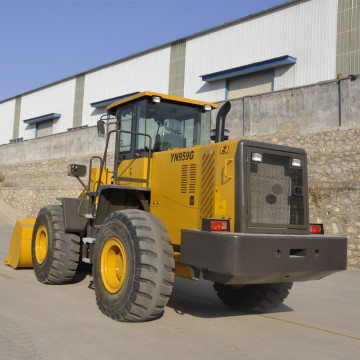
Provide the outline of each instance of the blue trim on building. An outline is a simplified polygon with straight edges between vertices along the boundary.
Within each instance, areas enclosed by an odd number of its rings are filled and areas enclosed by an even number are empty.
[[[118,101],[126,98],[140,93],[141,92],[135,92],[131,93],[117,97],[112,98],[104,100],[102,100],[98,102],[91,103],[90,105],[95,108],[104,107],[116,101]]]
[[[296,63],[296,58],[287,55],[282,57],[276,58],[261,62],[251,64],[239,67],[201,76],[202,80],[208,82],[214,81],[226,78],[232,77],[241,76],[241,74],[258,72],[259,71],[273,68],[275,67],[287,65]]]
[[[30,118],[32,119],[22,120],[27,124],[32,124],[45,121],[50,120],[61,117],[61,114],[55,113],[50,113],[52,114],[43,115],[38,117]]]

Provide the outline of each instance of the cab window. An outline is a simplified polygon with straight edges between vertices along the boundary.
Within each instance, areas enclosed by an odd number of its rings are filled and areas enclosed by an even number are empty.
[[[132,131],[133,108],[133,106],[122,109],[120,112],[120,130],[131,131]],[[120,135],[120,141],[119,145],[120,149],[119,148],[120,152],[129,152],[131,149],[131,134],[121,132]]]
[[[181,149],[210,143],[210,111],[205,112],[199,107],[185,104],[181,104],[166,102],[154,103],[150,100],[141,100],[119,110],[118,116],[119,122],[119,129],[125,131],[133,131],[138,134],[133,134],[120,132],[119,145],[119,151],[122,153],[140,152],[150,150],[154,152],[177,148]],[[145,133],[150,136],[144,136]]]
[[[161,151],[169,149],[191,147],[198,144],[209,142],[210,136],[210,112],[203,113],[199,108],[192,106],[164,102],[156,103],[148,101],[146,109],[142,108],[138,110],[137,125],[136,132],[146,133],[150,135],[152,140],[152,151]],[[136,150],[148,150],[150,145],[149,140],[143,136],[138,135],[136,138]]]

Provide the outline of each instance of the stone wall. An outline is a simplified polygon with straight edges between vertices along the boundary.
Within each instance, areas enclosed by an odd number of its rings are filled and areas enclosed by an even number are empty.
[[[0,198],[14,208],[26,218],[36,216],[41,207],[56,203],[56,197],[76,197],[81,193],[82,187],[76,179],[67,176],[67,165],[70,163],[88,164],[88,157],[81,156],[74,158],[63,158],[51,159],[40,161],[1,165],[0,172],[4,178],[0,185]]]
[[[80,156],[58,158],[32,162],[26,162],[14,164],[4,164],[0,166],[0,198],[19,212],[25,218],[37,216],[39,210],[44,206],[57,203],[57,198],[62,197],[78,197],[81,193],[83,189],[82,185],[75,178],[67,176],[67,169],[68,165],[73,163],[86,165],[88,170],[91,155],[78,155]],[[114,159],[113,152],[108,152],[108,164],[112,168]],[[94,159],[92,167],[99,167],[99,161]],[[88,173],[83,179],[86,184],[88,181]],[[102,153],[95,153],[94,156],[102,156]]]

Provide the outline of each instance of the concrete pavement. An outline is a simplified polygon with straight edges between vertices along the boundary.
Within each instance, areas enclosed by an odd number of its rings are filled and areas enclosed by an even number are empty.
[[[162,318],[156,321],[137,324],[116,322],[104,316],[97,308],[90,273],[85,270],[76,284],[57,286],[43,285],[37,282],[32,269],[15,270],[3,264],[8,252],[13,220],[0,217],[0,359],[110,359],[263,359],[357,359],[360,353],[360,271],[345,271],[318,281],[295,284],[287,300],[270,314],[252,315],[235,312],[226,308],[216,296],[211,283],[204,281],[195,282],[182,279],[176,279],[173,295]]]

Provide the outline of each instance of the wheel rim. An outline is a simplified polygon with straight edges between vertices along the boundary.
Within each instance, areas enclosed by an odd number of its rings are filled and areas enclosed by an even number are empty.
[[[37,231],[35,243],[35,251],[36,259],[39,264],[43,264],[46,258],[47,253],[48,249],[48,233],[46,228],[44,225],[40,225]]]
[[[101,275],[103,283],[106,289],[111,293],[115,293],[119,291],[122,287],[125,280],[126,274],[126,255],[125,250],[120,240],[116,238],[109,238],[106,242],[102,251],[101,258]]]

